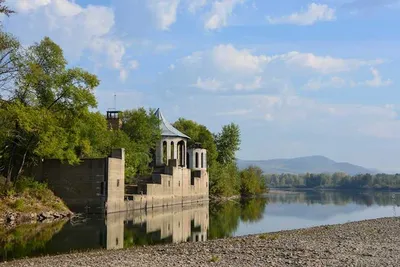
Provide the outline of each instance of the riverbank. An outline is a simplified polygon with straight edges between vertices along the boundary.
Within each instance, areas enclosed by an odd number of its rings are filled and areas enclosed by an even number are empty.
[[[114,251],[99,251],[13,261],[0,264],[1,267],[10,266],[104,266],[206,266],[400,266],[400,218],[384,218],[337,225],[319,227],[234,238],[215,240],[204,242],[161,245]]]
[[[61,199],[55,196],[53,192],[48,188],[46,184],[42,184],[28,178],[21,179],[20,182],[13,186],[7,186],[2,182],[0,176],[0,228],[4,223],[8,228],[23,223],[31,223],[40,222],[46,220],[56,220],[72,216],[72,213]]]

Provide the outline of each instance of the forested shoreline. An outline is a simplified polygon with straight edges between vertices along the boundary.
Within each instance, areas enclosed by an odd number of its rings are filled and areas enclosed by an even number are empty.
[[[360,174],[351,176],[345,173],[337,173],[329,174],[325,173],[319,174],[312,174],[308,173],[306,174],[266,174],[265,177],[267,185],[272,188],[285,188],[308,189],[337,189],[346,190],[344,189],[353,190],[358,189],[381,190],[400,190],[400,174]]]

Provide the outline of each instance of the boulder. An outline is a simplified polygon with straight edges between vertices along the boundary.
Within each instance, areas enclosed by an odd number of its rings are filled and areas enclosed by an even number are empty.
[[[8,223],[12,223],[16,221],[16,217],[17,217],[15,213],[9,213],[6,218],[6,220]]]

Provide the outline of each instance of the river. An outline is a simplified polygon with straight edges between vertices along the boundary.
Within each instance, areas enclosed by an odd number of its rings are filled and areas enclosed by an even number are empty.
[[[400,201],[400,193],[380,192],[340,191],[297,191],[293,192],[279,191],[272,191],[268,194],[259,198],[243,200],[231,200],[219,204],[211,203],[182,207],[177,206],[149,211],[135,211],[124,213],[111,214],[106,217],[96,216],[82,216],[69,221],[56,222],[48,224],[22,225],[7,231],[0,228],[0,261],[45,255],[50,255],[95,249],[120,249],[143,245],[149,245],[176,242],[193,242],[211,239],[285,230],[330,224],[335,224],[376,218],[398,216]]]

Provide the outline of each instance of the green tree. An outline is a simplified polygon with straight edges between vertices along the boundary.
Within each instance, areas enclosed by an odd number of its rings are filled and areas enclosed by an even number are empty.
[[[17,73],[14,79],[15,84],[9,92],[7,101],[3,103],[0,112],[0,120],[7,123],[2,129],[7,133],[3,136],[1,165],[8,182],[14,181],[21,175],[24,168],[36,162],[42,157],[55,158],[78,164],[80,154],[89,154],[91,150],[87,135],[82,134],[82,125],[90,121],[93,114],[88,109],[96,107],[96,100],[92,90],[99,84],[97,77],[79,68],[67,69],[67,63],[59,46],[46,37],[39,43],[35,44],[17,55],[19,64]]]
[[[240,192],[240,180],[239,171],[235,163],[227,164],[222,164],[217,162],[209,169],[210,183],[210,194],[215,196],[230,197],[228,196],[238,195]]]
[[[260,194],[265,192],[266,190],[266,182],[265,184],[266,179],[264,175],[263,176],[263,171],[258,167],[254,166],[250,166],[240,172],[241,188],[241,194],[245,196],[254,195]]]
[[[161,138],[161,130],[159,126],[159,119],[154,114],[153,110],[146,111],[143,107],[135,110],[127,110],[121,113],[123,122],[122,129],[113,132],[111,147],[124,147],[126,154],[126,181],[130,183],[134,182],[136,177],[150,175],[152,171],[150,164],[153,160],[153,156],[156,144]]]
[[[222,164],[229,164],[236,161],[235,154],[239,150],[241,142],[240,135],[240,129],[238,125],[231,123],[231,124],[223,126],[222,131],[214,136],[218,154],[217,161]]]
[[[4,4],[5,2],[5,0],[0,0],[0,14],[4,14],[4,15],[8,16],[13,13],[15,13],[14,11],[9,8],[9,7]]]
[[[183,118],[179,118],[173,125],[175,128],[189,136],[191,138],[188,142],[189,147],[197,143],[202,143],[203,148],[207,150],[207,162],[209,167],[212,168],[215,164],[217,157],[217,148],[212,133],[203,125],[197,123],[191,120],[187,120]]]
[[[9,82],[12,80],[17,71],[17,66],[16,59],[15,55],[18,50],[20,46],[19,42],[17,41],[15,37],[10,34],[3,31],[2,26],[0,21],[0,90],[2,90],[0,97],[4,94],[4,90],[8,89]],[[7,7],[4,3],[4,0],[0,0],[0,15],[2,14],[8,16],[14,12]]]

